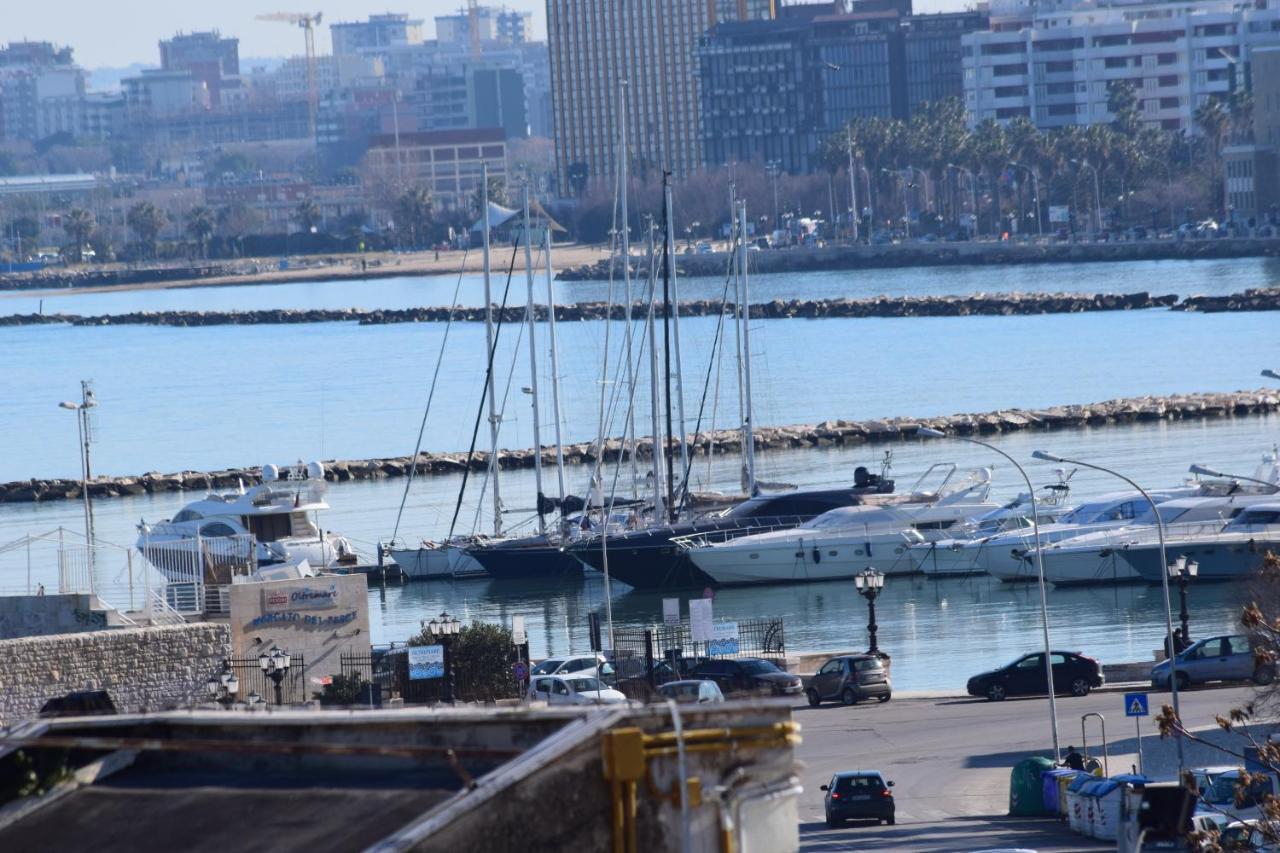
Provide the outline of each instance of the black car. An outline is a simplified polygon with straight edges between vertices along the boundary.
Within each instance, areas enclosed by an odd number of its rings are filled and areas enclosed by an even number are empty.
[[[756,658],[737,659],[714,659],[705,661],[692,669],[687,677],[691,679],[705,679],[715,681],[726,695],[732,692],[768,693],[775,696],[798,695],[802,693],[802,681],[798,676],[785,672],[768,660]]]
[[[895,784],[891,781],[886,781],[879,771],[852,771],[834,774],[829,784],[820,787],[825,793],[824,804],[827,827],[836,827],[848,820],[874,820],[890,825],[895,825],[895,802],[891,789]]]
[[[970,678],[967,684],[967,692],[973,696],[984,696],[991,701],[999,701],[1014,695],[1043,695],[1048,693],[1044,652],[1024,655],[1005,666]],[[1078,653],[1053,651],[1051,657],[1055,693],[1070,693],[1077,696],[1084,696],[1104,683],[1102,668],[1098,661]]]

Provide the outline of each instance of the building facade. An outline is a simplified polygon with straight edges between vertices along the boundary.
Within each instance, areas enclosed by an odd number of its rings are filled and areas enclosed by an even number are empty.
[[[1280,36],[1280,4],[1238,3],[1233,0],[1189,0],[1157,3],[1098,0],[1037,4],[1027,0],[1007,0],[992,4],[990,31],[974,32],[964,37],[963,60],[966,107],[971,125],[990,118],[1002,122],[1024,115],[1043,128],[1110,122],[1113,118],[1107,107],[1109,88],[1117,83],[1131,84],[1137,93],[1142,120],[1150,126],[1196,133],[1192,115],[1207,97],[1226,95],[1247,78],[1254,48],[1276,44]]]
[[[1253,139],[1241,139],[1223,149],[1224,204],[1228,219],[1245,226],[1280,222],[1280,43],[1264,47],[1253,47],[1249,71],[1253,101]]]
[[[181,33],[159,43],[161,69],[166,71],[189,72],[193,78],[202,82],[209,93],[211,104],[216,106],[220,103],[224,80],[237,78],[240,73],[238,39],[222,37],[217,30],[205,32]]]
[[[656,174],[665,169],[682,176],[697,168],[702,159],[700,85],[696,52],[701,34],[716,23],[717,14],[738,12],[707,0],[634,0],[624,4],[611,0],[547,0],[548,36],[556,160],[560,194],[578,194],[588,182],[603,180],[616,172],[624,103],[631,167],[635,172]]]
[[[531,23],[532,13],[508,9],[504,7],[478,6],[474,18],[477,29],[476,42],[481,45],[494,43],[511,46],[531,41]],[[459,45],[471,45],[471,16],[465,10],[453,15],[435,16],[436,37],[438,42]]]
[[[423,43],[422,19],[410,18],[408,14],[389,13],[372,15],[364,22],[339,22],[330,25],[333,56],[356,56],[383,55],[388,49],[408,45],[419,45]]]
[[[366,186],[373,186],[372,196],[389,202],[410,188],[422,188],[431,193],[437,205],[445,209],[466,208],[479,185],[483,168],[487,166],[491,178],[506,182],[506,141],[502,129],[486,129],[390,134],[371,137],[365,160]]]
[[[14,42],[0,49],[0,139],[38,140],[63,131],[76,134],[83,121],[83,109],[86,85],[84,71],[73,62],[71,48],[58,48],[47,42]]]
[[[811,173],[820,167],[817,157],[823,139],[855,118],[909,118],[924,103],[963,95],[960,60],[961,36],[986,25],[985,14],[965,13],[912,16],[890,7],[834,15],[816,5],[805,15],[802,7],[786,7],[790,12],[779,20],[721,24],[706,33],[698,49],[702,113],[702,159],[709,166],[751,160],[793,173]]]

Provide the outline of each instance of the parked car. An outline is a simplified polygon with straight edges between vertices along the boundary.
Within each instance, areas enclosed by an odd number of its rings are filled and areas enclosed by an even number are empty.
[[[1193,643],[1176,656],[1176,674],[1179,689],[1212,681],[1236,681],[1251,680],[1260,685],[1270,684],[1275,678],[1274,664],[1257,664],[1248,635],[1213,636]],[[1167,689],[1169,685],[1171,665],[1167,658],[1151,670],[1151,682],[1154,689]]]
[[[984,696],[991,701],[999,701],[1013,695],[1036,695],[1049,693],[1043,652],[1024,655],[1005,666],[970,678],[967,684],[967,692],[973,696]],[[1073,695],[1084,696],[1104,683],[1102,668],[1098,661],[1078,653],[1052,651],[1051,655],[1054,693],[1069,692]]]
[[[802,680],[797,676],[783,671],[770,661],[757,658],[712,659],[695,666],[687,675],[694,679],[709,679],[715,681],[724,693],[738,692],[767,693],[774,695],[797,695],[803,692]]]
[[[895,825],[895,802],[891,789],[894,785],[893,781],[886,781],[879,771],[853,771],[836,773],[828,784],[821,786],[821,790],[825,792],[824,805],[827,827],[836,827],[851,819],[875,820],[890,825]]]
[[[1256,819],[1234,821],[1220,831],[1218,841],[1220,849],[1235,851],[1280,851],[1280,846],[1268,840],[1267,821]]]
[[[806,694],[810,705],[816,707],[823,701],[839,699],[844,705],[852,705],[864,699],[875,698],[885,703],[891,699],[891,686],[888,672],[881,658],[875,655],[864,654],[843,656],[830,659],[822,665],[810,681]]]
[[[1269,798],[1280,796],[1280,779],[1273,773],[1254,773],[1248,785],[1242,784],[1241,769],[1238,765],[1221,765],[1223,766],[1195,768],[1190,771],[1198,792],[1197,813],[1220,815],[1230,820],[1245,820],[1264,817],[1263,804]]]
[[[724,701],[724,696],[720,688],[715,681],[704,679],[693,679],[667,682],[659,687],[659,692],[662,697],[673,699],[679,703],[691,703],[704,704],[719,703]]]
[[[627,701],[626,696],[620,692],[608,687],[592,675],[579,674],[563,676],[537,676],[531,679],[527,695],[530,701],[545,701],[552,705],[614,704]]]
[[[546,675],[565,675],[580,673],[595,675],[599,665],[599,676],[603,678],[611,677],[614,671],[612,666],[603,654],[564,658],[550,658],[540,662],[531,671],[531,676]]]

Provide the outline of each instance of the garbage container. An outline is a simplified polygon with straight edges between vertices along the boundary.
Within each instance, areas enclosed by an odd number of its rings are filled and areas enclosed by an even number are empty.
[[[1050,759],[1038,756],[1022,760],[1011,770],[1009,812],[1010,816],[1041,816],[1045,814],[1042,777],[1043,772],[1054,769],[1054,764]]]

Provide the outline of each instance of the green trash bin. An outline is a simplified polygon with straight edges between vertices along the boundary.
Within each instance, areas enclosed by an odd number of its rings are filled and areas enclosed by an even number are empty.
[[[1055,767],[1054,762],[1047,758],[1037,756],[1023,760],[1012,768],[1010,784],[1009,816],[1044,816],[1046,812],[1043,793],[1042,773]]]

